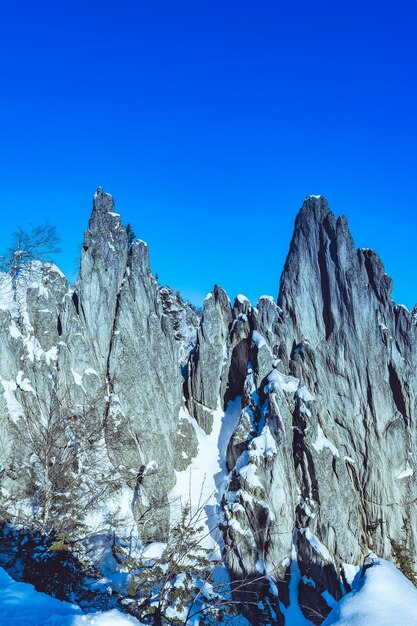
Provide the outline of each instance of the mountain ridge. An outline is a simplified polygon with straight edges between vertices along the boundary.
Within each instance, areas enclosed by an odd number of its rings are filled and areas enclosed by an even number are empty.
[[[0,364],[1,504],[2,520],[47,531],[59,514],[77,529],[73,517],[82,517],[86,528],[102,527],[111,511],[113,532],[136,537],[137,544],[167,540],[175,504],[169,496],[178,488],[178,477],[194,466],[200,449],[221,424],[234,424],[221,464],[214,494],[206,494],[215,528],[205,521],[224,555],[231,580],[245,579],[264,602],[263,609],[245,611],[250,621],[283,624],[291,594],[288,582],[295,567],[299,573],[298,594],[307,611],[327,614],[326,592],[337,601],[350,586],[343,569],[346,564],[360,566],[369,549],[393,560],[400,549],[414,561],[417,549],[416,488],[417,328],[415,314],[391,301],[392,283],[375,251],[355,248],[345,216],[335,217],[322,196],[308,196],[296,218],[294,233],[281,277],[277,300],[263,295],[255,306],[240,295],[232,303],[219,285],[205,298],[201,322],[187,304],[169,288],[160,286],[150,270],[148,244],[139,240],[129,248],[126,230],[114,208],[113,198],[99,188],[94,196],[92,214],[84,238],[79,277],[72,288],[54,266],[37,264],[28,282],[20,279],[15,287],[2,275],[0,315]],[[60,496],[65,487],[71,500],[89,490],[97,496],[91,501],[85,498],[83,511]],[[229,409],[237,403],[241,406],[236,424]],[[39,441],[54,439],[47,454]],[[259,568],[274,573],[259,580]],[[114,520],[123,513],[125,526]],[[217,446],[206,455],[218,455]],[[276,589],[265,580],[277,580]]]

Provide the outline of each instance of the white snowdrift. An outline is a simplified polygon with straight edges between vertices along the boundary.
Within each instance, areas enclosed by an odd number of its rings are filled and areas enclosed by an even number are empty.
[[[84,614],[80,608],[76,605],[61,601],[43,593],[37,592],[31,584],[16,582],[0,567],[0,626],[130,626],[134,625],[140,626],[140,622],[134,618],[123,614],[117,610]]]
[[[417,626],[417,589],[391,564],[381,559],[375,559],[374,564],[367,570],[362,578],[357,575],[353,583],[353,590],[336,605],[321,626]],[[16,582],[0,567],[0,626],[142,626],[138,620],[115,610],[85,614],[77,605],[61,601],[36,591],[31,584]],[[311,623],[303,617],[300,611],[294,611],[298,606],[296,599],[299,577],[295,576],[296,572],[293,572],[295,594],[292,610],[284,610],[288,626],[306,626]]]
[[[383,559],[375,559],[374,564],[366,570],[362,578],[356,577],[353,583],[352,592],[342,598],[329,615],[322,626],[417,626],[417,590],[410,581],[403,576],[395,566]]]

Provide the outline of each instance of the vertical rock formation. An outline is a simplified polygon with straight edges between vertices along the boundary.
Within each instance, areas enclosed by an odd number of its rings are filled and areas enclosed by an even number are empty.
[[[213,413],[223,402],[223,397],[226,387],[226,378],[228,356],[227,347],[229,327],[232,322],[232,315],[229,298],[223,289],[216,284],[212,293],[208,294],[204,302],[203,321],[198,331],[196,347],[190,358],[190,365],[187,384],[188,408],[191,414],[206,432],[211,432],[213,420]]]
[[[67,455],[59,462],[75,476],[70,493],[86,503],[86,524],[119,510],[134,519],[141,541],[163,541],[169,535],[171,494],[179,475],[197,456],[198,444],[212,439],[221,418],[218,445],[203,451],[221,471],[212,479],[217,488],[206,514],[215,515],[223,538],[219,542],[233,581],[246,579],[245,594],[252,590],[261,601],[257,611],[246,611],[253,623],[284,623],[289,600],[300,594],[302,605],[324,615],[330,593],[336,601],[349,586],[345,565],[359,565],[369,550],[391,560],[401,551],[415,558],[417,550],[416,503],[416,453],[417,333],[416,314],[391,301],[391,281],[375,251],[355,249],[345,216],[335,218],[323,197],[309,196],[299,212],[281,280],[278,301],[264,295],[254,307],[242,294],[232,303],[219,285],[205,299],[202,320],[168,287],[160,287],[151,272],[147,245],[141,241],[130,243],[111,196],[99,189],[94,197],[93,209],[83,246],[79,278],[71,289],[55,265],[34,264],[31,280],[13,286],[7,276],[1,275],[0,304],[0,506],[4,518],[17,520],[18,512],[33,503],[34,486],[57,464],[57,451],[42,463],[39,445],[35,454],[30,448],[49,423],[45,416],[59,414],[58,442]],[[99,499],[87,500],[84,495],[98,484],[104,486]]]
[[[307,603],[320,612],[327,610],[320,593],[328,589],[336,600],[341,595],[340,574],[344,563],[360,563],[369,549],[391,559],[394,545],[402,545],[408,554],[416,554],[416,484],[414,479],[416,452],[416,326],[412,314],[404,307],[398,307],[391,301],[391,283],[378,256],[371,250],[355,250],[345,217],[335,218],[323,197],[308,197],[297,217],[294,234],[281,280],[277,308],[268,298],[262,298],[256,309],[249,309],[249,325],[257,330],[252,335],[252,346],[247,365],[258,407],[247,397],[241,421],[232,439],[233,493],[240,493],[243,458],[250,463],[253,490],[259,480],[276,524],[288,529],[295,527],[295,547],[301,574],[315,582],[301,585]],[[269,425],[275,466],[265,476],[254,450],[263,420]],[[252,533],[269,525],[244,505],[235,509],[243,536],[250,527]],[[264,558],[266,546],[277,560],[290,552],[289,542],[277,541],[271,531],[268,542],[255,550]],[[240,568],[235,564],[237,577],[247,568],[247,557],[250,552],[245,545]],[[296,506],[291,507],[295,492],[299,495]],[[252,572],[256,572],[254,555],[252,559]]]
[[[295,470],[299,477],[302,496],[313,516],[298,508],[299,523],[310,528],[329,549],[337,569],[341,563],[358,563],[368,549],[391,558],[393,542],[403,543],[413,555],[416,550],[416,528],[412,521],[416,514],[416,486],[414,478],[416,453],[416,327],[411,314],[405,307],[395,305],[391,299],[392,284],[377,254],[371,250],[355,250],[345,216],[335,218],[322,197],[309,197],[300,211],[281,281],[278,302],[290,327],[287,348],[293,347],[288,367],[315,395],[309,415],[296,408]],[[299,551],[304,557],[303,573],[310,574],[311,546],[306,546],[305,533],[299,535]]]
[[[162,306],[159,287],[150,270],[147,245],[140,240],[129,246],[126,230],[114,208],[113,198],[98,188],[93,201],[93,209],[83,244],[79,276],[74,288],[69,288],[64,278],[54,266],[36,266],[27,280],[15,290],[6,276],[2,277],[3,314],[0,348],[4,353],[1,366],[4,392],[1,418],[4,446],[1,459],[5,480],[14,492],[26,492],[30,481],[23,471],[17,479],[11,467],[32,455],[28,445],[20,442],[30,420],[37,438],[42,434],[42,414],[52,411],[52,397],[65,423],[65,436],[71,438],[74,456],[94,445],[94,466],[103,481],[114,487],[113,501],[119,500],[125,514],[133,510],[136,520],[146,519],[139,529],[143,539],[166,537],[169,521],[168,491],[176,484],[175,470],[183,469],[196,450],[196,436],[189,422],[180,418],[183,379],[181,373],[180,352],[186,350],[187,340],[175,333],[172,321]],[[92,505],[105,516],[109,491],[103,488],[103,499],[95,499]],[[187,306],[178,302],[176,314],[190,317]],[[190,324],[197,324],[196,318],[191,316]],[[30,403],[30,393],[37,399]]]
[[[99,188],[94,196],[92,213],[90,219],[88,228],[85,233],[80,268],[80,272],[75,291],[79,304],[79,313],[86,332],[86,339],[94,353],[100,375],[106,375],[107,362],[114,328],[115,317],[117,312],[119,294],[126,268],[128,252],[128,241],[126,230],[120,220],[120,216],[114,212],[114,202],[112,196]]]

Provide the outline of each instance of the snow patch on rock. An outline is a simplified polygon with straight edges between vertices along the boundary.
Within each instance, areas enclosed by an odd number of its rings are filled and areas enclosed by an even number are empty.
[[[352,591],[339,601],[321,626],[415,626],[417,622],[417,589],[390,563],[381,559],[374,559],[372,566],[366,569],[362,577],[356,577],[353,583]]]
[[[337,457],[340,457],[339,451],[336,447],[325,435],[319,423],[317,427],[318,429],[318,433],[316,439],[312,444],[313,448],[319,453],[325,448],[329,448],[333,455]]]

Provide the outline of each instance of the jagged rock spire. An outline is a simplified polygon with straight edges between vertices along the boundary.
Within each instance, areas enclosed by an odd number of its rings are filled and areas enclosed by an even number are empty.
[[[297,325],[303,335],[316,345],[321,341],[328,338],[346,322],[354,325],[358,316],[364,318],[379,304],[383,307],[389,304],[391,299],[392,281],[385,273],[383,265],[377,254],[371,250],[356,250],[348,225],[347,218],[343,215],[337,218],[331,211],[325,198],[321,196],[308,196],[298,214],[296,219],[294,232],[284,269],[281,277],[278,304],[291,318]]]

